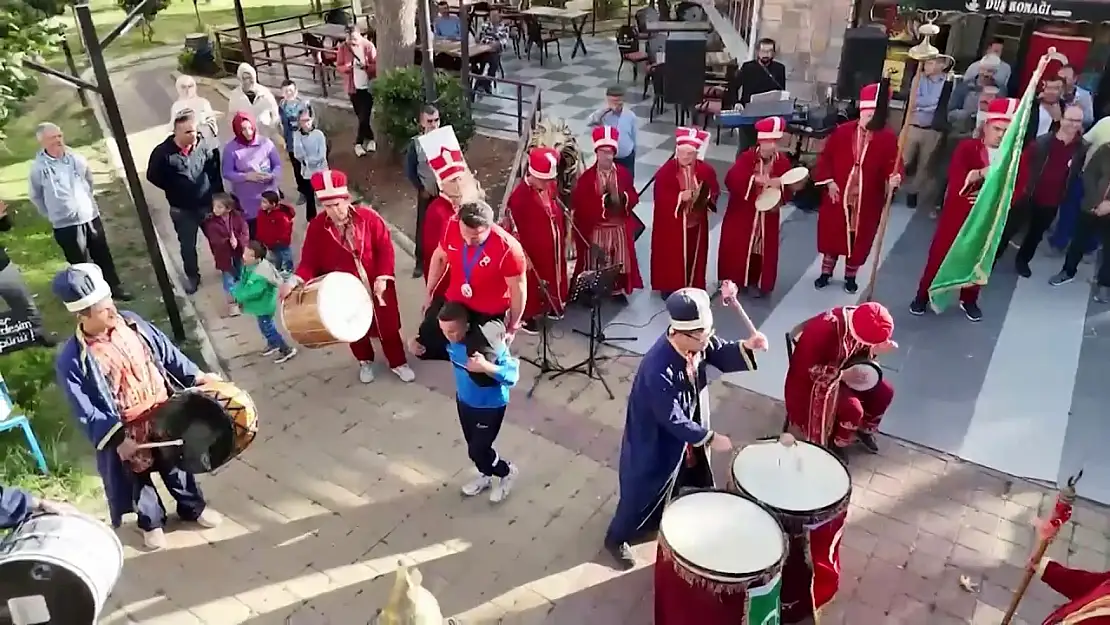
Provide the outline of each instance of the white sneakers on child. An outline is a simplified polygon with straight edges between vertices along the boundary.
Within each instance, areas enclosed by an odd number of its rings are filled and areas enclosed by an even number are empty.
[[[164,531],[161,527],[142,532],[143,536],[144,546],[151,551],[164,549],[167,545]],[[211,529],[219,526],[223,522],[223,517],[216,511],[210,508],[206,508],[195,521],[196,524],[205,529]]]
[[[359,366],[359,381],[364,384],[369,384],[373,382],[375,378],[372,361],[360,361]],[[403,364],[390,370],[402,381],[406,383],[412,383],[415,379],[415,374],[407,364]]]
[[[501,478],[480,474],[464,485],[461,490],[464,496],[472,497],[477,495],[491,488],[490,501],[495,504],[504,501],[510,494],[515,480],[519,473],[519,469],[515,464],[509,463],[510,470],[508,475]]]

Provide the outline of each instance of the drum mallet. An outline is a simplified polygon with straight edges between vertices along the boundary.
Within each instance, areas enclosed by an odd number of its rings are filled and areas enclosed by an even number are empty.
[[[734,306],[744,324],[749,336],[756,334],[757,329],[752,321],[740,303],[736,293],[727,291],[735,291],[735,285],[730,281],[725,280],[721,287],[722,303],[726,306]],[[726,285],[732,288],[726,289]]]
[[[184,446],[184,439],[176,439],[175,440],[159,441],[138,444],[135,449],[151,449]]]

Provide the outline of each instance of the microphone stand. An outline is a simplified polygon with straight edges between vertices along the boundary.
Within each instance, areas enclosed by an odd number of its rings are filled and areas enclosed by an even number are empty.
[[[539,355],[535,358],[520,357],[523,361],[533,365],[539,370],[527,394],[528,398],[533,396],[537,388],[547,374],[553,374],[558,375],[566,370],[561,367],[551,358],[550,345],[550,318],[547,312],[552,312],[556,309],[552,295],[548,287],[548,282],[539,279],[537,274],[537,280],[544,298],[544,307],[536,318],[539,325],[540,345]]]
[[[574,329],[575,333],[588,337],[588,351],[585,359],[553,374],[551,380],[570,373],[576,373],[600,382],[611,400],[615,396],[598,363],[613,360],[613,356],[598,356],[597,351],[605,341],[633,340],[631,337],[614,338],[606,338],[603,333],[603,325],[601,311],[602,301],[606,293],[611,292],[616,281],[620,274],[621,266],[617,264],[600,267],[601,263],[599,258],[598,267],[591,276],[584,275],[575,285],[571,297],[571,301],[588,299],[591,309],[589,333]],[[603,258],[605,253],[595,247],[595,251]]]

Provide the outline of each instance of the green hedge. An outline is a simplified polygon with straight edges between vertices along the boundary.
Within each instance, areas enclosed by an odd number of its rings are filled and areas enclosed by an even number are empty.
[[[422,70],[418,65],[391,70],[381,75],[374,82],[372,87],[375,101],[374,112],[380,128],[387,136],[391,145],[398,152],[406,149],[412,137],[418,134],[417,114],[424,104]],[[475,131],[474,121],[466,105],[464,93],[459,76],[438,70],[435,80],[438,97],[434,103],[440,111],[442,125],[451,125],[464,150]]]

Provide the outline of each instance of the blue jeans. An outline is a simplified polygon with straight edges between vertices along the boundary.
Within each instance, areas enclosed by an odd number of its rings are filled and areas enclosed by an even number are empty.
[[[291,246],[279,246],[271,249],[274,258],[274,262],[280,272],[293,272],[293,255]]]
[[[284,338],[277,329],[272,316],[260,316],[256,319],[261,332],[266,341],[268,349],[279,349],[283,352],[288,352],[290,349]]]
[[[225,291],[229,296],[232,290],[236,285],[242,270],[242,261],[237,258],[234,263],[232,271],[225,271],[221,273],[222,284]]]

